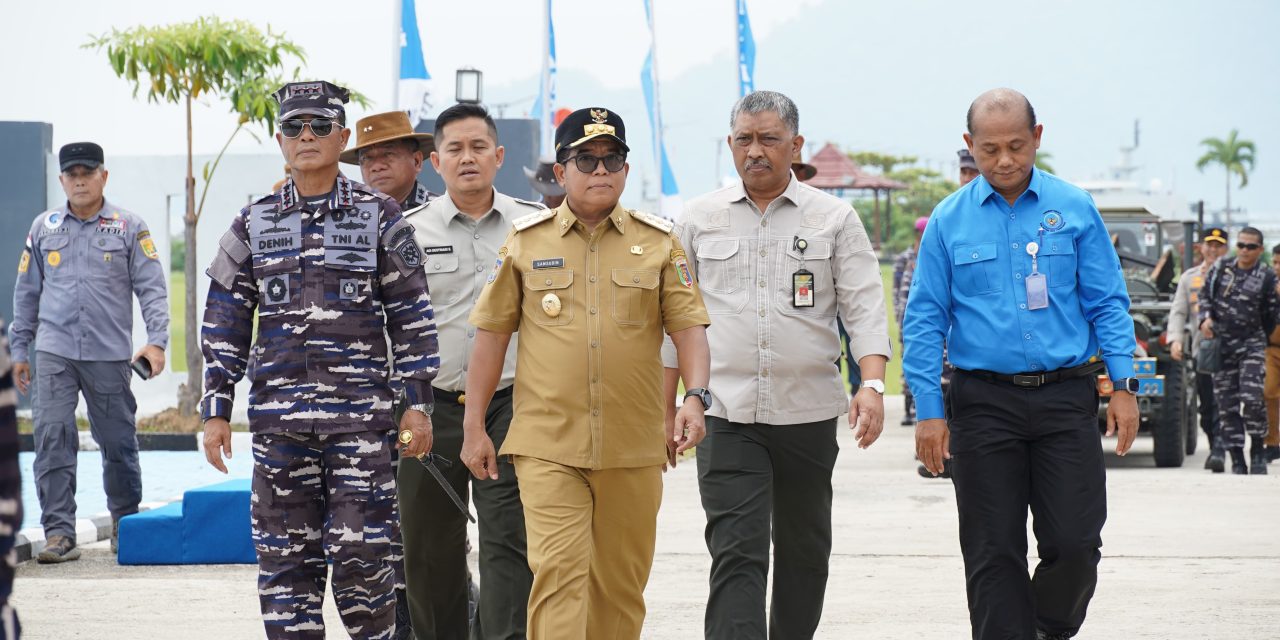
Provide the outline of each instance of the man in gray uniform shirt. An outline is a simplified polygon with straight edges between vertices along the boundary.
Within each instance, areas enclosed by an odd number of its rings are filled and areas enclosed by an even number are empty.
[[[39,380],[32,400],[36,455],[34,473],[47,545],[37,558],[40,563],[57,563],[79,559],[75,538],[76,457],[80,445],[75,416],[78,394],[83,393],[87,404],[91,434],[101,449],[108,506],[114,522],[111,548],[115,552],[119,518],[137,512],[142,493],[135,420],[136,402],[130,387],[130,358],[133,315],[131,297],[137,295],[147,328],[148,342],[132,359],[146,359],[153,377],[164,368],[169,319],[165,275],[152,237],[141,217],[104,201],[103,192],[108,176],[101,147],[89,141],[65,145],[59,152],[60,181],[68,199],[65,206],[40,214],[33,223],[18,270],[10,337],[15,378],[19,390],[26,394],[31,387],[31,343],[39,327],[35,353]]]
[[[492,185],[505,153],[498,143],[495,123],[482,106],[460,103],[442,112],[435,121],[435,149],[429,159],[446,184],[446,194],[404,214],[415,230],[432,296],[440,346],[441,368],[435,380],[434,451],[452,463],[441,469],[451,486],[465,500],[470,472],[459,459],[463,441],[465,370],[475,343],[476,329],[467,319],[491,272],[515,219],[544,209],[541,205],[512,198],[496,191]],[[398,475],[408,597],[413,629],[418,639],[468,638],[466,535],[466,518],[421,464],[408,458],[401,463]],[[497,480],[476,481],[472,492],[478,513],[480,592],[476,626],[470,638],[498,639],[525,638],[527,602],[532,581],[527,556],[523,511],[514,469],[507,458],[499,460]],[[497,449],[505,439],[511,419],[516,346],[515,339],[508,348],[502,379],[487,412],[486,428]]]

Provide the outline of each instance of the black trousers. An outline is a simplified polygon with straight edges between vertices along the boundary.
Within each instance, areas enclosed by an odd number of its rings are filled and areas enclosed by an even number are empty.
[[[1213,446],[1216,438],[1220,436],[1220,419],[1217,408],[1213,386],[1213,374],[1196,372],[1195,377],[1196,390],[1198,395],[1198,402],[1199,424],[1208,439],[1209,447]]]
[[[398,484],[406,584],[413,631],[417,640],[518,639],[525,638],[527,602],[532,579],[527,559],[524,517],[515,472],[507,458],[499,458],[499,480],[475,481],[469,493],[471,474],[459,459],[463,438],[462,422],[464,406],[439,398],[432,417],[434,438],[433,451],[452,462],[450,467],[438,466],[454,490],[466,501],[470,493],[475,502],[479,533],[480,592],[477,628],[469,631],[468,600],[468,575],[466,553],[467,519],[423,466],[414,458],[403,458],[399,463]],[[512,397],[494,397],[486,417],[486,429],[498,450],[506,436],[512,416]]]
[[[814,423],[791,425],[741,424],[710,416],[706,418],[707,437],[696,449],[701,500],[707,519],[705,537],[712,559],[709,596],[704,621],[705,638],[720,640],[762,640],[766,638],[765,605],[771,538],[774,546],[774,583],[766,637],[782,640],[801,640],[814,637],[821,615],[827,582],[831,544],[832,473],[838,452],[835,418]]]
[[[951,385],[952,418],[950,422],[954,484],[973,638],[977,640],[1034,640],[1037,628],[1049,633],[1075,634],[1082,624],[1096,585],[1102,530],[1106,517],[1105,470],[1097,422],[1098,397],[1093,376],[1070,379],[1031,390],[984,380],[957,369]],[[1026,521],[1029,506],[1040,560],[1032,576],[1028,575]]]

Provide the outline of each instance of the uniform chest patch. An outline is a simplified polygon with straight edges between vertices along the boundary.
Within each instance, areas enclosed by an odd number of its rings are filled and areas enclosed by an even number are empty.
[[[546,259],[540,259],[532,261],[532,268],[535,269],[562,268],[564,265],[564,258],[548,258]]]
[[[270,305],[286,304],[290,298],[290,292],[289,279],[286,273],[269,277],[265,279],[263,286],[266,302]]]
[[[95,233],[122,236],[126,233],[126,221],[122,219],[99,219]]]
[[[1047,231],[1057,231],[1062,229],[1065,225],[1065,220],[1060,212],[1053,210],[1049,210],[1044,213],[1042,217],[1042,224]]]
[[[409,267],[414,268],[421,266],[422,262],[422,254],[415,242],[407,241],[403,243],[395,250]]]
[[[429,255],[450,254],[454,252],[454,246],[429,246],[427,247],[423,247],[423,254]]]

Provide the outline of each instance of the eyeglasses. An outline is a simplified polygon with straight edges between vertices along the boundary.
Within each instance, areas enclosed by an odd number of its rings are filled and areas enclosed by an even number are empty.
[[[1240,250],[1247,250],[1252,251],[1259,250],[1263,245],[1255,243],[1250,243],[1238,242],[1236,246]]]
[[[293,119],[281,121],[279,124],[281,133],[288,138],[296,138],[301,135],[303,128],[309,126],[313,134],[318,137],[327,137],[333,132],[336,121],[330,118],[317,117],[310,120]],[[340,123],[337,128],[341,128]]]
[[[614,153],[603,156],[597,156],[589,154],[580,154],[568,159],[563,162],[567,165],[571,159],[578,170],[583,173],[593,173],[602,161],[606,170],[611,173],[615,173],[621,171],[626,161],[626,156],[622,154]]]

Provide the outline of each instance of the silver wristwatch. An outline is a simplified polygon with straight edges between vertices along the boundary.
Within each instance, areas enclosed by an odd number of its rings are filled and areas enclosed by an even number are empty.
[[[433,403],[421,403],[417,404],[412,404],[407,407],[410,410],[418,411],[428,416],[431,416],[433,411],[434,405]]]

